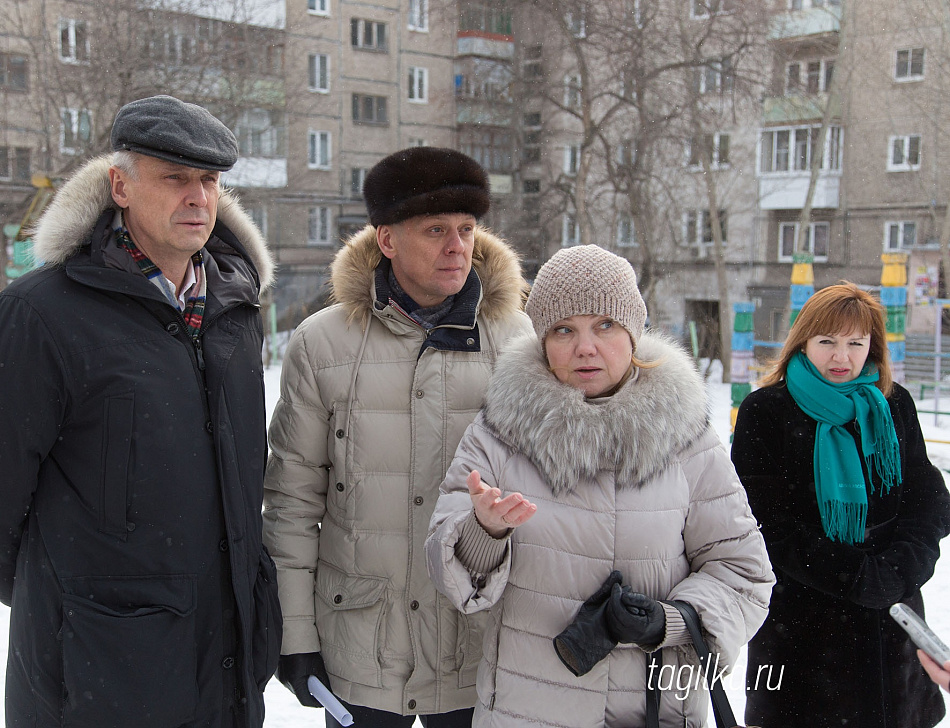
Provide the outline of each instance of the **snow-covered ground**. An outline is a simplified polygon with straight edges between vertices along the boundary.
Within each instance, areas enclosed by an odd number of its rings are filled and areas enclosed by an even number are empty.
[[[323,726],[322,712],[300,706],[293,695],[275,680],[271,680],[265,693],[267,714],[265,728],[299,728],[303,726]],[[928,622],[945,641],[950,641],[950,559],[945,557],[938,562],[935,575],[923,590],[928,609]],[[931,460],[945,473],[950,473],[950,415],[940,416],[935,423],[934,414],[921,414],[920,419]],[[728,447],[730,422],[730,386],[715,382],[709,385],[713,420],[721,439]],[[741,723],[744,703],[743,683],[744,663],[724,681],[735,712]],[[279,367],[271,367],[265,373],[265,381],[268,412],[272,411],[279,393]],[[8,640],[9,609],[0,604],[0,655],[6,655]],[[934,409],[933,401],[918,401],[918,409]],[[941,410],[950,411],[950,399],[941,402]],[[950,728],[950,716],[940,724],[940,728]],[[0,660],[0,675],[5,671],[5,660]],[[845,670],[847,657],[842,655],[842,666]],[[3,680],[0,680],[0,698],[3,694]],[[713,727],[714,723],[710,712],[709,725]]]

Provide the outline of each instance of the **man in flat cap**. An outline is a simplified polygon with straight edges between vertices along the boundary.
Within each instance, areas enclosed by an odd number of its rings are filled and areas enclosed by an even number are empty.
[[[441,482],[466,426],[475,418],[498,350],[512,336],[532,328],[521,308],[525,284],[516,255],[504,242],[476,223],[489,210],[489,184],[484,170],[471,158],[450,149],[419,147],[402,150],[380,161],[367,175],[363,189],[371,223],[344,244],[331,266],[331,284],[336,304],[311,316],[296,329],[285,356],[280,397],[269,430],[271,453],[265,478],[265,542],[276,560],[285,632],[278,676],[305,705],[319,705],[306,692],[306,675],[321,677],[350,708],[358,727],[411,726],[417,714],[426,728],[468,728],[471,724],[476,669],[481,656],[482,615],[462,616],[435,589],[427,575],[423,545]],[[340,725],[328,713],[327,726]]]
[[[11,606],[9,659],[6,674],[6,726],[44,728],[55,726],[257,728],[263,724],[263,688],[276,666],[281,636],[274,566],[261,543],[262,482],[266,456],[259,291],[271,282],[273,267],[263,237],[232,197],[220,188],[219,174],[235,163],[238,149],[231,131],[204,109],[164,95],[132,102],[118,111],[112,134],[113,154],[91,160],[63,186],[39,222],[34,235],[36,253],[47,265],[17,280],[0,294],[0,600]]]

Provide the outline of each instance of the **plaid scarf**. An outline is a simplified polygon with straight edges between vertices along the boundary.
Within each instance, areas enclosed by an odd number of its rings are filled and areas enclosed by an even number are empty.
[[[192,288],[193,294],[188,297],[182,313],[189,335],[196,341],[201,328],[206,299],[207,284],[203,269],[202,251],[198,250],[191,258],[195,276],[195,284]],[[116,239],[118,245],[129,253],[141,271],[163,294],[170,303],[178,310],[179,302],[175,291],[162,272],[134,243],[125,228],[117,228]]]

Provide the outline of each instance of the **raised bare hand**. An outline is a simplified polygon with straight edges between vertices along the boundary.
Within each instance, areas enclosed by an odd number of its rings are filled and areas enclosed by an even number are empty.
[[[467,479],[467,483],[478,521],[486,531],[495,538],[501,538],[510,529],[520,526],[532,517],[537,510],[537,506],[531,503],[520,493],[511,493],[503,497],[500,489],[489,486],[482,482],[478,471],[472,470]]]

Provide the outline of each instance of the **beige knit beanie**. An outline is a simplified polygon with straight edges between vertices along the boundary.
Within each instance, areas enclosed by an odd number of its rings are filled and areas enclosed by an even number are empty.
[[[583,245],[560,249],[539,269],[526,304],[526,312],[531,319],[539,340],[543,341],[546,334],[555,323],[570,316],[591,314],[608,316],[618,322],[630,333],[635,347],[643,332],[647,314],[646,307],[637,285],[636,275],[629,261],[595,245]]]

